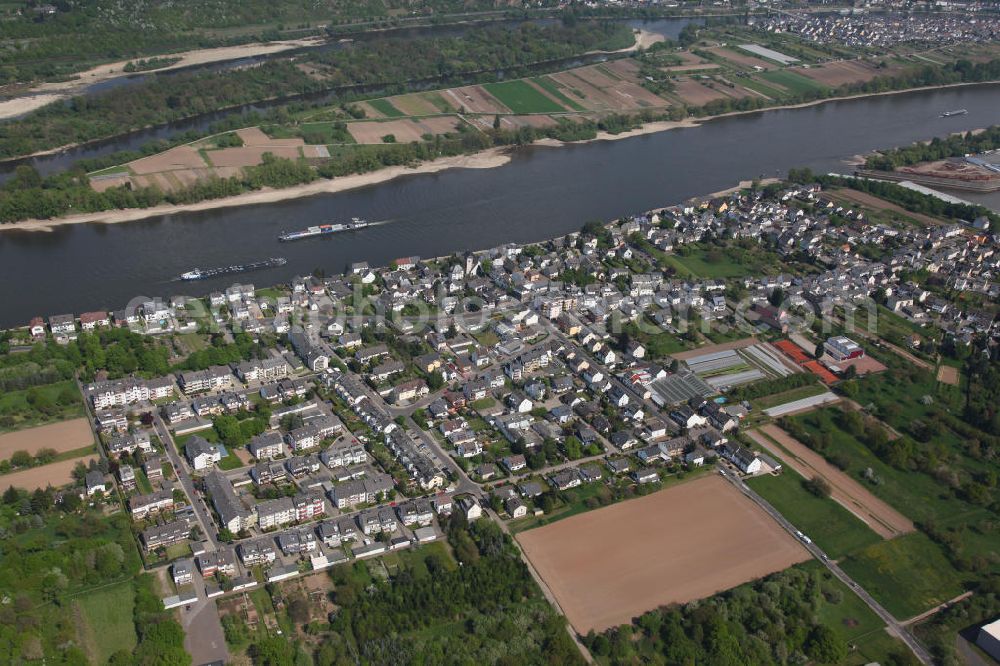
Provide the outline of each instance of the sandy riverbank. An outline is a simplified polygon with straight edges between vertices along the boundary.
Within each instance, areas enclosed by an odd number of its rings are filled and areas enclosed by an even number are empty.
[[[77,78],[67,81],[42,83],[31,88],[22,95],[0,102],[0,120],[23,115],[50,103],[70,96],[91,85],[121,77],[172,70],[180,68],[271,54],[298,48],[320,45],[323,40],[317,37],[305,39],[280,41],[203,49],[159,56],[165,58],[181,58],[177,62],[161,68],[130,73],[124,71],[125,66],[136,59],[104,64],[78,74]]]
[[[20,230],[49,232],[58,226],[87,223],[113,224],[138,220],[155,216],[251,205],[267,204],[314,195],[340,192],[383,183],[401,176],[434,173],[454,168],[483,169],[498,167],[508,163],[511,158],[507,149],[495,148],[476,154],[443,158],[421,164],[415,167],[396,166],[369,173],[344,176],[330,180],[322,179],[301,186],[279,189],[268,188],[236,196],[183,205],[165,205],[142,209],[127,209],[75,215],[49,220],[30,220],[8,225],[0,225],[0,230]]]

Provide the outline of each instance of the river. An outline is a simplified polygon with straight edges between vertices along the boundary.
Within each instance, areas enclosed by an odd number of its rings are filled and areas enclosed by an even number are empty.
[[[983,85],[832,102],[812,107],[767,111],[709,121],[702,125],[626,139],[553,148],[531,147],[519,150],[507,166],[485,170],[458,170],[411,176],[359,190],[258,206],[172,215],[116,225],[69,225],[50,233],[0,232],[0,326],[26,323],[32,316],[121,307],[135,296],[202,295],[240,280],[266,286],[320,268],[329,273],[341,272],[349,262],[365,260],[381,266],[400,256],[431,257],[508,243],[537,241],[577,230],[587,221],[610,219],[724,189],[750,177],[783,175],[789,168],[807,166],[818,172],[848,172],[847,160],[866,151],[1000,123],[1000,85]],[[194,267],[213,267],[271,257],[286,256],[289,264],[281,268],[195,283],[174,283],[174,277]],[[277,242],[279,232],[354,216],[385,223],[368,229],[290,243]],[[940,119],[942,109],[967,108],[969,115]]]

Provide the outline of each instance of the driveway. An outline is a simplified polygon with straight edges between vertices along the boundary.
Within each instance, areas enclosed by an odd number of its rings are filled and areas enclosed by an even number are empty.
[[[192,606],[192,611],[187,612],[182,607],[180,611],[186,634],[184,645],[185,649],[192,657],[194,666],[215,662],[226,662],[229,657],[215,599]]]

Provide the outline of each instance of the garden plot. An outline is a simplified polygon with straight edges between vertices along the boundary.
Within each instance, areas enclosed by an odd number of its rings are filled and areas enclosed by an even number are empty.
[[[792,71],[807,77],[825,86],[836,87],[846,84],[858,82],[866,82],[876,77],[880,73],[875,68],[860,61],[835,61],[807,68],[797,68]]]
[[[783,65],[788,65],[794,63],[799,62],[799,59],[759,45],[753,44],[744,44],[739,46],[740,49],[776,62]]]
[[[423,140],[424,135],[436,135],[447,134],[455,131],[459,121],[455,116],[440,116],[420,119],[402,119],[387,121],[363,121],[347,123],[347,130],[358,144],[379,144],[384,143],[384,137],[391,135],[397,143],[406,143]]]
[[[652,401],[661,406],[678,404],[689,400],[695,397],[708,397],[717,393],[715,389],[695,374],[690,372],[680,372],[657,380],[651,383]]]
[[[482,86],[465,86],[446,90],[441,94],[451,104],[457,108],[464,109],[466,113],[473,113],[506,114],[512,112],[491,95]]]
[[[725,99],[729,97],[727,94],[703,84],[698,81],[690,79],[676,81],[674,93],[686,103],[695,106],[701,106],[714,100]]]

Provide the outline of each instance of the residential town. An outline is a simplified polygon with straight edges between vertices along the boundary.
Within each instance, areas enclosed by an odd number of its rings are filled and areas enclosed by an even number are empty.
[[[118,326],[149,336],[211,335],[223,342],[252,339],[252,351],[241,361],[151,377],[96,378],[82,389],[107,464],[91,466],[81,492],[91,502],[123,500],[149,566],[168,565],[174,593],[163,598],[165,609],[196,606],[213,598],[442,539],[441,517],[459,513],[467,523],[490,518],[510,532],[545,523],[553,515],[648,493],[688,476],[717,472],[734,479],[781,472],[782,464],[743,435],[742,426],[758,416],[748,401],[733,397],[743,386],[794,381],[804,397],[763,410],[772,418],[837,399],[828,388],[845,378],[886,370],[865,348],[887,345],[892,353],[910,356],[937,344],[967,345],[977,335],[995,340],[997,238],[982,220],[922,227],[808,184],[753,189],[650,211],[547,242],[425,261],[405,256],[383,271],[357,262],[342,277],[300,277],[287,287],[263,290],[239,284],[203,299],[150,300],[123,311],[37,317],[19,335],[69,342],[87,331]],[[693,267],[703,257],[725,265],[731,247],[760,271],[701,279]],[[879,316],[904,325],[905,336],[872,328]]]

